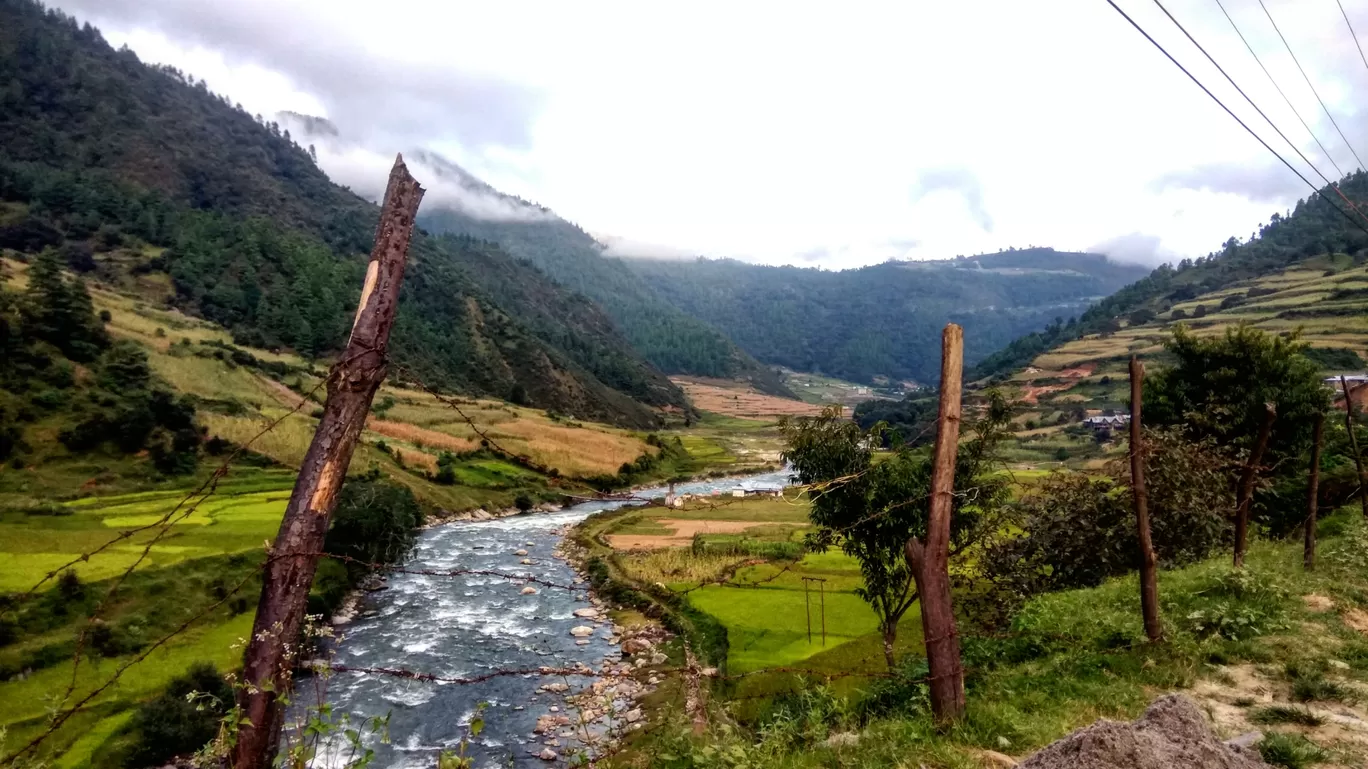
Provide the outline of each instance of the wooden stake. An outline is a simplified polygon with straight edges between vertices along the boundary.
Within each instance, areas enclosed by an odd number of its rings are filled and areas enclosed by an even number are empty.
[[[1142,612],[1146,634],[1151,643],[1161,641],[1164,636],[1159,611],[1157,580],[1157,562],[1152,543],[1145,478],[1142,419],[1142,403],[1144,368],[1136,356],[1131,356],[1130,363],[1131,415],[1129,448],[1132,477],[1133,502],[1136,518],[1141,557],[1140,578]]]
[[[1237,499],[1234,566],[1239,567],[1243,566],[1247,540],[1248,523],[1254,488],[1261,462],[1268,443],[1272,427],[1276,417],[1276,406],[1272,403],[1266,403],[1264,418],[1262,422],[1249,458],[1243,472],[1238,490]]]
[[[351,458],[377,389],[385,379],[387,346],[397,307],[414,221],[424,191],[398,156],[390,176],[361,299],[350,339],[338,363],[330,371],[324,412],[305,458],[263,574],[263,585],[252,634],[244,659],[244,687],[240,700],[242,718],[233,751],[234,769],[266,769],[273,764],[283,717],[280,695],[289,690],[294,651],[298,648],[305,610],[320,551]]]
[[[1324,414],[1316,413],[1313,425],[1313,441],[1308,478],[1307,509],[1307,518],[1304,524],[1304,569],[1308,571],[1314,570],[1316,550],[1316,527],[1318,512],[1318,487]]]
[[[919,589],[924,638],[929,667],[930,699],[935,720],[942,725],[961,719],[965,706],[962,665],[948,570],[951,515],[962,404],[963,330],[957,324],[947,324],[943,333],[938,428],[934,451],[927,538],[924,545],[915,537],[908,540],[905,550]]]
[[[1368,474],[1365,474],[1363,459],[1358,446],[1354,426],[1354,407],[1346,377],[1341,375],[1340,379],[1345,400],[1346,418],[1346,425],[1359,476],[1359,495],[1363,516],[1368,519]]]
[[[811,644],[812,636],[811,631],[810,608],[809,585],[808,578],[803,579],[805,599],[805,610],[807,626],[807,639],[809,644]]]
[[[826,643],[825,603],[824,600],[824,589],[825,579],[822,579],[819,584],[821,607],[821,619],[822,641],[822,646],[825,647]]]

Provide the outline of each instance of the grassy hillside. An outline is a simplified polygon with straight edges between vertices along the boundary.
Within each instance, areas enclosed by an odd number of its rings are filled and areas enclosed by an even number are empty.
[[[1111,412],[1123,413],[1129,401],[1127,362],[1132,353],[1152,363],[1164,362],[1163,340],[1175,323],[1184,323],[1199,335],[1218,334],[1241,321],[1272,333],[1299,332],[1328,376],[1337,373],[1363,373],[1368,352],[1368,266],[1341,253],[1298,261],[1293,267],[1263,276],[1237,281],[1226,287],[1173,303],[1167,311],[1143,322],[1122,321],[1116,331],[1088,334],[1043,352],[1006,380],[1022,395],[1027,409],[1018,419],[1017,445],[1011,456],[1018,461],[1035,464],[1085,461],[1102,455],[1091,430],[1078,423],[1082,418]]]
[[[111,49],[96,30],[27,0],[2,0],[0,9],[0,121],[0,215],[0,248],[33,254],[47,246],[66,248],[73,265],[90,265],[92,254],[138,254],[129,269],[169,275],[178,308],[226,326],[244,343],[267,347],[283,346],[315,356],[337,349],[345,339],[378,215],[376,206],[331,183],[307,152],[274,123],[263,123],[177,70],[145,66],[131,51]],[[420,236],[415,239],[392,347],[397,359],[435,384],[473,394],[509,398],[587,418],[644,428],[659,422],[649,406],[687,408],[683,394],[640,357],[608,318],[586,298],[564,291],[536,270],[488,244]],[[555,311],[556,323],[546,322],[547,307]]]
[[[1115,264],[1098,255],[1065,253],[1042,247],[935,262],[891,262],[866,268],[838,271],[755,265],[732,260],[671,261],[638,259],[627,262],[662,297],[692,316],[708,319],[760,361],[801,371],[816,372],[871,385],[908,380],[924,383],[936,380],[939,362],[940,330],[948,319],[966,327],[966,361],[978,361],[1022,334],[1046,327],[1052,320],[1081,313],[1089,304],[1145,274],[1143,268]]]

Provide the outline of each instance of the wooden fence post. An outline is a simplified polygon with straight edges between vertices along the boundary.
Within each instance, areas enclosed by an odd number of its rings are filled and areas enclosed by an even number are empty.
[[[952,322],[943,331],[938,427],[934,451],[926,541],[924,545],[914,537],[907,542],[906,553],[918,585],[925,645],[928,659],[930,696],[934,719],[942,725],[962,718],[965,706],[962,662],[951,593],[948,566],[951,518],[962,405],[963,330]]]
[[[1314,570],[1316,550],[1316,527],[1318,512],[1318,487],[1324,417],[1323,413],[1316,413],[1313,425],[1313,443],[1309,470],[1307,502],[1307,517],[1304,527],[1304,570]]]
[[[1243,567],[1246,546],[1249,517],[1255,483],[1262,459],[1268,443],[1272,427],[1276,417],[1276,406],[1272,403],[1266,403],[1264,417],[1240,481],[1237,496],[1234,566]]]
[[[1359,476],[1359,495],[1363,516],[1368,519],[1368,475],[1365,475],[1363,460],[1359,448],[1354,430],[1354,407],[1345,376],[1341,375],[1340,379],[1345,400],[1346,418],[1346,425]]]
[[[387,346],[396,311],[408,249],[423,189],[408,171],[400,155],[391,172],[362,293],[349,342],[337,364],[329,371],[324,412],[306,455],[263,574],[263,585],[252,634],[244,659],[243,688],[240,698],[242,718],[232,756],[234,769],[267,769],[273,762],[283,718],[279,694],[288,690],[294,660],[289,649],[297,649],[308,597],[329,522],[349,464],[375,393],[386,376]]]
[[[1142,400],[1144,367],[1136,356],[1132,356],[1129,363],[1131,398],[1130,443],[1129,448],[1132,479],[1133,502],[1136,519],[1141,559],[1140,577],[1142,613],[1147,638],[1152,642],[1158,642],[1164,637],[1159,611],[1157,579],[1157,562],[1152,543],[1145,478],[1145,461],[1143,445],[1142,412]]]

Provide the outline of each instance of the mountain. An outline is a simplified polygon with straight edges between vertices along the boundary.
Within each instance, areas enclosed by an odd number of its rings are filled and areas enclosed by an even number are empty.
[[[708,323],[711,319],[707,314],[692,316],[673,306],[621,260],[603,255],[603,247],[584,231],[549,210],[497,191],[455,164],[433,153],[421,153],[415,157],[428,168],[481,204],[430,206],[419,216],[419,224],[432,232],[457,234],[497,243],[505,251],[536,266],[564,287],[594,299],[612,318],[637,350],[649,361],[665,372],[747,380],[762,392],[793,397],[772,370],[762,365]],[[475,206],[488,207],[498,206],[531,214],[497,217],[475,215],[470,209]]]
[[[939,366],[940,329],[949,320],[965,326],[966,359],[972,364],[1025,332],[1042,328],[1053,319],[1072,316],[1146,273],[1142,268],[1112,262],[1100,255],[1031,248],[942,261],[894,262],[845,271],[756,265],[728,259],[683,261],[636,259],[627,263],[657,294],[692,316],[705,317],[761,362],[863,382],[883,379],[934,382]]]
[[[1118,331],[1124,321],[1145,322],[1203,294],[1209,294],[1281,272],[1307,260],[1328,254],[1351,254],[1360,261],[1368,247],[1368,220],[1344,206],[1343,200],[1354,201],[1359,210],[1366,211],[1362,202],[1368,200],[1368,174],[1360,170],[1321,190],[1322,194],[1298,202],[1292,211],[1274,215],[1244,242],[1231,236],[1219,250],[1197,259],[1182,259],[1176,266],[1165,264],[1084,312],[1075,323],[1060,324],[1023,336],[980,362],[968,375],[972,378],[1007,377],[1050,349],[1087,336]],[[1337,201],[1333,207],[1324,197]]]
[[[289,347],[311,355],[324,355],[344,343],[379,211],[374,204],[333,183],[279,124],[262,122],[173,68],[144,66],[130,50],[111,49],[96,29],[28,0],[0,0],[0,202],[0,247],[30,253],[48,246],[69,247],[74,255],[131,244],[141,256],[124,265],[137,275],[166,274],[171,283],[161,300],[224,325],[248,343]],[[397,364],[427,382],[475,394],[491,395],[625,426],[648,427],[659,421],[653,407],[688,408],[683,393],[643,359],[602,310],[489,243],[420,235],[415,238],[393,345]]]

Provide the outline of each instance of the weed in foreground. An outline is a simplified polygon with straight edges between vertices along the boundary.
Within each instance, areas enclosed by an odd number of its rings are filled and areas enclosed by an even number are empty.
[[[1302,769],[1327,760],[1329,754],[1316,743],[1301,735],[1274,732],[1265,736],[1259,744],[1259,750],[1265,762],[1288,769]]]
[[[1258,708],[1249,714],[1249,720],[1253,723],[1269,725],[1276,724],[1293,724],[1311,727],[1320,726],[1326,722],[1323,718],[1304,707],[1278,704]]]

